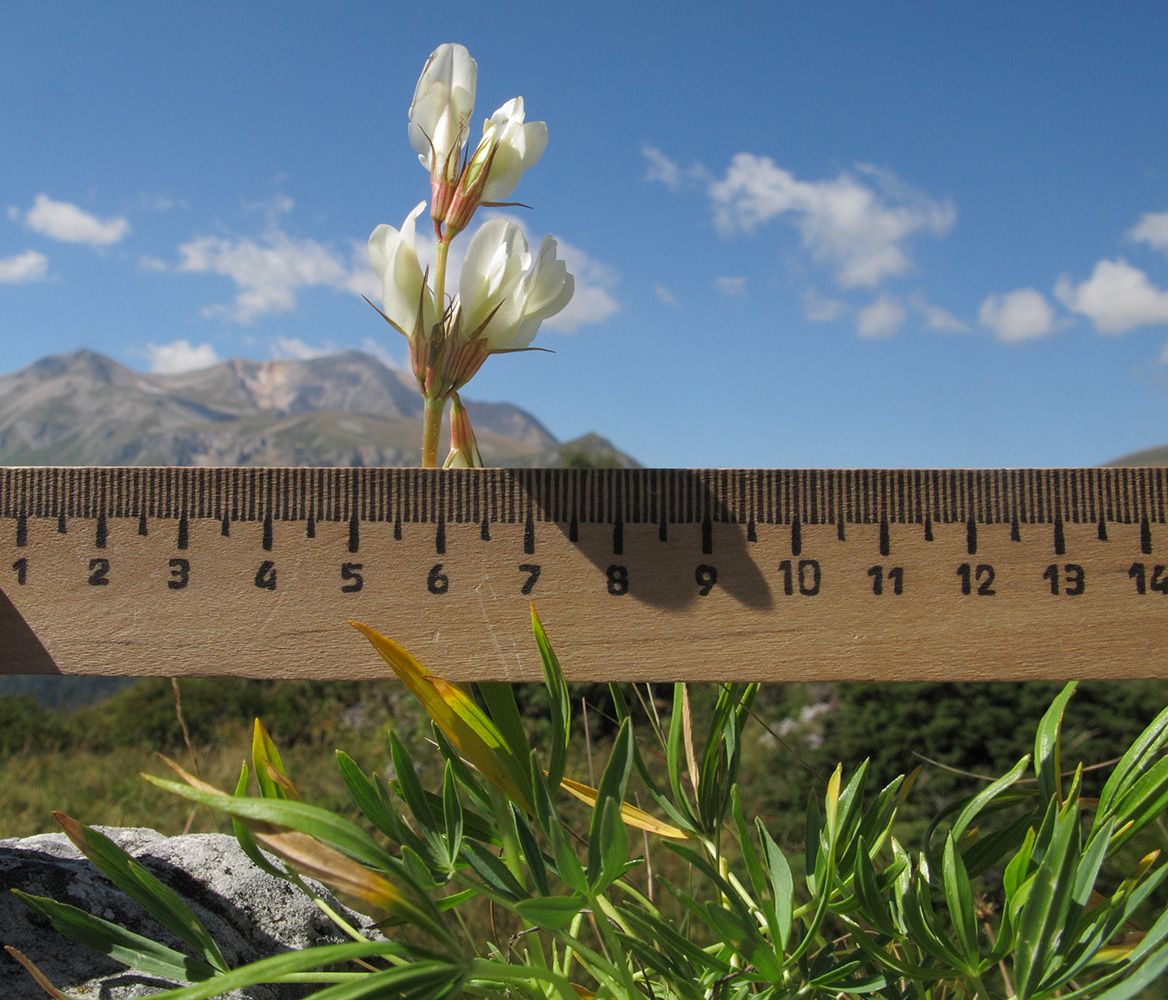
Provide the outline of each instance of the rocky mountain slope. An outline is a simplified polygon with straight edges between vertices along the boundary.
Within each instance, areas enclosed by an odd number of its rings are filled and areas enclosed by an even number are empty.
[[[86,350],[44,358],[17,372],[0,377],[0,465],[254,465],[399,466],[419,463],[422,402],[411,374],[389,368],[371,356],[352,351],[308,360],[228,360],[206,369],[177,375],[140,374],[98,353]],[[593,434],[563,445],[531,414],[509,404],[466,401],[485,461],[496,466],[555,466],[566,464],[635,465],[633,461]]]

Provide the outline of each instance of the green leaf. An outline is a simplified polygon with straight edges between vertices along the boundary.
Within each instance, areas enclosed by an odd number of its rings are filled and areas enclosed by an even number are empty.
[[[622,919],[647,941],[655,942],[662,951],[670,957],[667,963],[661,962],[658,955],[659,967],[684,969],[687,965],[708,972],[721,979],[731,971],[730,963],[716,953],[701,948],[689,937],[680,933],[669,921],[655,915],[633,908],[620,910]]]
[[[467,841],[464,847],[463,856],[477,874],[490,888],[511,900],[519,900],[527,897],[528,893],[511,872],[502,860],[483,845],[474,841]]]
[[[1131,784],[1150,766],[1150,762],[1160,753],[1168,739],[1168,708],[1164,708],[1125,752],[1113,770],[1100,794],[1096,815],[1097,824],[1112,812],[1115,799],[1123,795]]]
[[[428,844],[419,852],[428,865],[446,868],[449,864],[441,829],[430,806],[430,802],[421,786],[411,755],[395,734],[391,732],[389,736],[390,748],[394,771],[393,786],[413,816],[415,826]]]
[[[1029,871],[1036,835],[1032,827],[1027,832],[1019,849],[1007,864],[1003,876],[1003,885],[1006,903],[1006,909],[1012,912],[1018,912],[1024,903],[1029,881]]]
[[[515,904],[515,911],[526,920],[545,930],[558,930],[568,925],[586,904],[587,898],[578,894],[567,896],[543,896],[522,900]]]
[[[628,834],[621,816],[621,810],[630,770],[633,751],[633,733],[630,719],[625,719],[613,743],[609,758],[597,789],[597,802],[593,812],[589,830],[587,877],[594,892],[602,884],[608,884],[615,876],[616,870],[622,867],[628,851]]]
[[[1038,987],[1046,973],[1059,935],[1065,927],[1067,915],[1074,893],[1074,875],[1080,859],[1079,844],[1079,821],[1077,805],[1073,803],[1061,811],[1055,825],[1054,834],[1038,867],[1017,924],[1014,958],[1014,984],[1019,1000],[1024,1000]],[[1057,807],[1057,799],[1051,797],[1051,810]]]
[[[272,800],[250,797],[238,799],[207,786],[201,788],[151,775],[145,775],[146,780],[159,787],[185,798],[205,804],[242,819],[298,830],[331,845],[351,857],[377,870],[395,872],[402,870],[400,862],[382,848],[370,835],[350,821],[326,809],[306,803],[286,800]]]
[[[760,820],[756,818],[756,826],[766,859],[767,867],[778,930],[778,938],[781,950],[786,951],[790,936],[794,906],[794,882],[790,867],[784,854]]]
[[[509,682],[485,681],[475,685],[487,709],[490,716],[516,760],[523,761],[529,757],[531,752],[515,696],[513,685]]]
[[[587,894],[590,888],[588,879],[584,869],[567,834],[557,821],[553,821],[549,826],[547,833],[552,849],[557,875],[567,888],[575,893]]]
[[[557,658],[533,605],[531,609],[533,631],[540,654],[545,686],[548,692],[551,729],[549,740],[550,751],[546,769],[551,787],[556,787],[564,775],[570,738],[571,707],[569,689]]]
[[[1138,777],[1129,783],[1113,806],[1118,826],[1122,827],[1116,834],[1111,846],[1113,851],[1119,848],[1149,824],[1162,816],[1168,807],[1168,758],[1162,758]]]
[[[1026,771],[1031,759],[1028,755],[1018,761],[1006,774],[990,783],[968,801],[958,814],[951,827],[951,832],[954,840],[960,840],[972,821],[979,815],[1006,790],[1016,784]]]
[[[461,848],[464,826],[464,815],[453,769],[448,764],[444,774],[443,787],[443,814],[445,826],[447,853],[451,868],[456,864]]]
[[[863,921],[882,933],[891,936],[897,934],[897,929],[891,918],[888,908],[882,896],[865,838],[860,834],[853,864],[853,887],[860,905],[859,914]]]
[[[352,799],[362,813],[378,830],[395,843],[401,843],[403,839],[402,825],[392,808],[384,788],[379,781],[369,779],[352,758],[339,749],[336,754],[339,771]]]
[[[542,851],[524,813],[514,812],[516,834],[526,862],[537,892],[543,896],[551,895],[547,868]]]
[[[277,781],[272,775],[273,770],[277,775],[286,776],[286,772],[276,746],[260,720],[256,718],[253,725],[252,752],[253,767],[263,797],[280,799],[299,796],[290,796],[283,784]]]
[[[118,845],[103,834],[60,813],[53,813],[63,830],[76,847],[100,870],[131,898],[194,950],[204,962],[218,970],[226,970],[228,966],[216,942],[183,899],[161,882]]]
[[[274,981],[306,971],[381,954],[398,954],[400,949],[385,942],[354,942],[337,945],[330,945],[277,955],[241,967],[207,982],[151,995],[151,1000],[209,1000],[224,993]],[[463,974],[463,966],[444,961],[431,960],[414,962],[376,973],[356,973],[351,981],[332,986],[313,994],[313,1000],[359,1000],[364,997],[417,996],[428,985],[437,985],[445,981],[456,984]],[[417,993],[407,992],[411,985],[417,986]]]
[[[868,845],[869,856],[874,857],[886,845],[898,812],[913,784],[920,769],[918,766],[909,776],[901,775],[895,778],[880,791],[868,809],[863,810],[856,832],[857,837],[862,835]]]
[[[1129,1000],[1140,995],[1161,980],[1168,968],[1168,946],[1163,946],[1148,956],[1135,972],[1130,974],[1114,987],[1095,995],[1095,1000]]]
[[[963,852],[963,861],[971,879],[975,879],[991,869],[1000,869],[1004,859],[1015,854],[1025,839],[1028,833],[1032,833],[1033,814],[1022,814],[1002,828],[981,835]],[[994,810],[1015,807],[1017,803],[1000,799],[999,802],[990,808]]]
[[[740,849],[754,896],[767,922],[771,935],[778,939],[778,930],[773,907],[765,905],[765,897],[767,893],[767,882],[761,858],[748,829],[741,805],[738,788],[735,784],[731,790],[731,810]]]
[[[923,858],[915,871],[899,844],[894,844],[894,854],[905,863],[896,881],[894,893],[899,921],[907,935],[918,949],[946,966],[960,967],[963,958],[951,946],[946,937],[934,926],[933,917],[934,909],[931,897],[928,875],[923,866]]]
[[[1068,682],[1045,713],[1036,731],[1033,760],[1040,793],[1046,803],[1053,799],[1061,799],[1060,740],[1063,712],[1077,686],[1075,682]]]
[[[28,906],[44,915],[59,933],[140,972],[170,980],[198,982],[217,976],[216,969],[205,963],[67,904],[13,889],[13,894]]]
[[[865,758],[840,793],[838,799],[838,815],[835,822],[836,828],[834,838],[839,867],[850,870],[856,847],[855,837],[861,825],[863,816],[863,795],[870,766],[870,760]]]
[[[953,929],[964,959],[966,974],[976,974],[979,956],[978,936],[976,918],[974,911],[972,889],[961,857],[956,848],[954,836],[951,831],[946,838],[942,867],[944,894]]]
[[[440,753],[447,765],[453,768],[461,786],[480,809],[490,814],[493,808],[490,797],[469,767],[441,730],[436,728],[433,731],[434,739]]]
[[[817,799],[813,791],[809,794],[804,823],[804,858],[805,880],[808,889],[813,895],[817,894],[819,887],[816,873],[820,867],[820,854],[822,853],[821,834],[823,827]]]
[[[289,876],[286,870],[282,870],[273,865],[261,851],[247,827],[238,819],[232,817],[232,824],[233,832],[242,851],[255,865],[268,874],[285,881],[293,881]],[[246,797],[249,771],[245,762],[241,770],[241,775],[234,794],[238,798]]]

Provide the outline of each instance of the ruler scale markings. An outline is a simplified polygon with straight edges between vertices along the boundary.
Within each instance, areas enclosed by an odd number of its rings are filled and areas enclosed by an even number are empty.
[[[1109,657],[1121,658],[1132,643],[1158,663],[1155,650],[1163,647],[1168,618],[1155,602],[1162,596],[1158,589],[1140,590],[1127,568],[1157,550],[1160,529],[1168,519],[1168,497],[1164,469],[1018,470],[523,470],[425,472],[421,470],[272,470],[268,469],[0,469],[0,518],[12,520],[13,526],[0,532],[0,550],[15,553],[0,563],[0,588],[7,599],[60,659],[57,668],[76,673],[135,673],[148,658],[166,664],[166,655],[147,657],[147,640],[137,640],[138,619],[116,621],[117,600],[146,620],[157,609],[166,617],[172,606],[158,593],[143,590],[145,602],[129,596],[131,559],[161,558],[161,566],[138,574],[147,582],[168,584],[165,565],[176,548],[201,561],[188,586],[174,587],[174,609],[195,608],[198,601],[215,608],[210,621],[233,615],[231,600],[242,604],[263,591],[250,582],[262,550],[270,552],[278,537],[281,602],[292,588],[307,585],[284,561],[323,558],[331,564],[329,580],[335,579],[343,554],[333,563],[327,554],[337,535],[323,535],[316,527],[330,521],[347,526],[350,551],[360,550],[366,563],[381,551],[373,541],[366,550],[366,535],[373,539],[377,526],[394,522],[394,537],[402,536],[401,522],[430,526],[444,534],[451,595],[470,583],[469,568],[458,563],[463,555],[446,523],[478,524],[481,534],[494,540],[485,558],[507,565],[512,575],[521,555],[539,551],[544,575],[531,585],[530,595],[545,616],[563,606],[577,607],[570,621],[587,621],[590,632],[603,632],[616,603],[572,606],[567,593],[574,587],[590,600],[589,572],[597,573],[603,595],[605,563],[587,571],[587,556],[580,562],[567,558],[565,545],[575,547],[585,536],[583,524],[608,524],[633,584],[630,595],[644,594],[645,582],[656,572],[677,572],[676,596],[656,610],[646,607],[646,597],[621,603],[642,608],[649,617],[639,624],[668,622],[681,615],[665,632],[677,632],[676,642],[694,644],[694,656],[711,664],[709,654],[697,651],[707,636],[741,631],[780,645],[810,628],[800,647],[824,646],[823,658],[836,661],[819,669],[840,671],[846,663],[870,671],[869,660],[850,648],[833,646],[826,613],[813,608],[836,608],[846,581],[838,566],[863,562],[862,568],[890,553],[895,533],[898,565],[917,566],[922,558],[940,566],[933,574],[954,588],[953,569],[961,560],[961,553],[977,554],[979,527],[1001,526],[986,536],[984,562],[994,564],[999,583],[1010,580],[1012,589],[997,588],[997,606],[1007,603],[1001,596],[1034,587],[1035,581],[1019,574],[1035,572],[1029,567],[1050,561],[1050,553],[1084,568],[1090,580],[1085,597],[1067,602],[1052,578],[1042,585],[1049,607],[1021,602],[1017,614],[1033,619],[1037,632],[1047,628],[1047,642],[1054,650],[1062,646],[1062,637],[1074,633],[1072,644],[1090,644],[1085,636],[1104,625],[1117,609],[1132,618],[1134,636],[1126,646],[1111,632],[1095,642],[1093,657],[1104,666],[1091,668],[1086,654],[1075,660],[1076,669],[1106,669]],[[933,627],[921,610],[903,613],[896,609],[910,606],[919,588],[940,586],[920,568],[906,570],[904,595],[876,602],[910,645],[920,645],[936,658],[965,655],[940,633],[952,628],[970,644],[999,629],[1018,629],[1020,623],[1000,620],[992,602],[972,600],[983,620],[964,634],[960,620]],[[805,553],[802,526],[833,526],[840,546],[824,565],[822,589],[817,582],[813,601],[802,597],[811,590],[809,575],[803,582],[809,585],[790,600],[783,598],[775,569],[784,555],[776,553],[771,539],[789,534],[789,548],[794,558],[814,557],[821,562],[830,554],[822,550]],[[758,559],[752,572],[773,595],[757,606],[773,608],[769,626],[744,617],[738,625],[736,598],[724,596],[741,583],[747,565]],[[719,581],[692,606],[694,566],[713,551],[713,535],[719,535],[716,565]],[[859,610],[839,604],[849,624],[837,623],[860,643],[881,642],[883,623],[858,617]],[[115,566],[102,585],[85,588],[84,569],[95,547]],[[200,548],[210,540],[195,527],[208,521],[228,540],[221,559],[200,557]],[[62,636],[52,619],[71,616],[75,608],[92,636]],[[45,588],[65,571],[79,574],[59,595],[53,594],[53,608],[34,606],[49,599]],[[392,609],[392,621],[408,620],[412,613],[398,608],[391,594],[383,589],[373,614]],[[333,624],[357,607],[356,598],[334,608],[327,593],[320,599]],[[163,638],[176,649],[207,642],[194,634],[170,632]],[[232,591],[218,574],[244,575],[234,561],[247,562],[245,584]],[[659,539],[650,558],[637,540],[648,529]],[[258,522],[259,532],[231,533],[231,520]],[[1073,526],[1094,524],[1093,540],[1109,544],[1097,550]],[[1081,616],[1057,621],[1059,604],[1083,607]],[[188,672],[221,672],[226,666],[204,659]],[[1024,655],[1045,663],[1054,654],[1040,650],[1034,642]],[[669,521],[701,528],[696,534],[668,532]],[[847,531],[849,523],[876,525],[879,535]],[[710,615],[699,635],[693,632],[697,606]],[[280,524],[303,520],[305,529],[293,535],[280,531]],[[175,521],[173,526],[157,533],[149,530],[151,519]],[[897,525],[922,524],[922,533],[896,534]],[[88,651],[76,660],[68,643],[81,643]],[[300,550],[300,540],[315,534],[317,547]],[[293,648],[296,629],[289,630],[280,648]],[[1010,556],[996,545],[1007,537],[1014,541]],[[9,626],[0,600],[0,639]],[[617,630],[625,637],[638,634],[628,621]],[[3,662],[7,640],[0,642],[0,671],[13,669]],[[1021,524],[1047,526],[1033,534],[1019,530]],[[613,662],[601,656],[581,669],[602,670],[594,664]],[[79,533],[69,530],[76,519],[89,523]],[[721,531],[741,542],[723,547]],[[407,538],[403,552],[415,550],[419,540]],[[331,624],[301,628],[327,634]],[[1135,531],[1114,532],[1116,525],[1139,526]],[[931,538],[937,556],[920,546]],[[342,554],[347,540],[342,526],[339,543]],[[50,544],[54,523],[61,541]],[[945,601],[946,593],[938,590],[931,599]],[[401,574],[381,586],[398,586]],[[432,628],[446,628],[446,622],[431,621]],[[822,545],[824,536],[816,533],[814,547]],[[223,589],[224,595],[209,594],[207,590]],[[271,665],[272,656],[257,659]],[[360,614],[373,621],[368,609]],[[646,641],[646,656],[654,645]],[[20,582],[14,581],[19,562]]]

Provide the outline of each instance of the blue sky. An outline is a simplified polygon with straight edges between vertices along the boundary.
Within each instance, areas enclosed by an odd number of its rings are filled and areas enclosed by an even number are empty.
[[[1152,2],[746,3],[431,4],[377,3],[114,3],[17,4],[0,32],[0,371],[13,371],[45,355],[89,346],[141,370],[362,348],[405,365],[405,343],[358,296],[376,291],[363,246],[377,223],[399,225],[429,187],[406,136],[407,112],[419,71],[436,44],[459,40],[479,62],[476,124],[514,95],[525,97],[528,119],[548,122],[549,148],[513,194],[531,209],[507,209],[535,242],[551,231],[577,277],[575,302],[540,330],[537,352],[490,358],[464,395],[521,404],[563,439],[596,429],[646,464],[668,466],[965,466],[1094,464],[1168,439],[1168,3]]]

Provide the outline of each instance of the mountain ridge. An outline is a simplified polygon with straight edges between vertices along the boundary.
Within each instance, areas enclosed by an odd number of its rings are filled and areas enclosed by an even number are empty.
[[[258,361],[234,358],[203,369],[177,374],[139,373],[96,351],[84,350],[44,357],[17,372],[0,376],[0,465],[267,465],[403,466],[419,464],[423,404],[413,376],[356,350],[313,358]],[[485,462],[492,465],[555,466],[565,463],[635,466],[636,462],[596,435],[586,435],[575,442],[559,442],[534,415],[510,403],[466,401]]]

